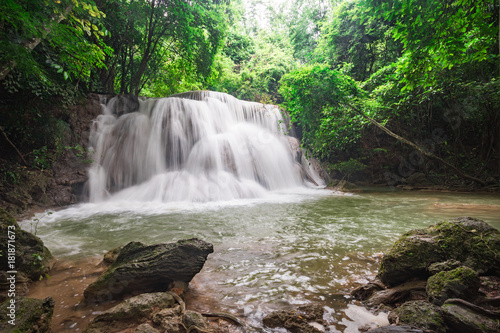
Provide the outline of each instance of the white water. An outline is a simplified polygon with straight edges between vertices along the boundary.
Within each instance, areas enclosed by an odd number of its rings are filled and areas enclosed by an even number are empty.
[[[91,202],[131,200],[149,202],[203,202],[265,197],[268,192],[303,186],[325,185],[313,166],[305,157],[296,138],[288,134],[288,121],[276,106],[242,101],[225,94],[209,92],[193,92],[163,99],[141,101],[138,111],[124,114],[119,108],[116,99],[109,102],[93,125],[90,139],[94,162],[89,171],[89,196]]]

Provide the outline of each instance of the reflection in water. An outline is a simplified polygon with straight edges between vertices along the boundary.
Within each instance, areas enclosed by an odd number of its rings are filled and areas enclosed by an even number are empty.
[[[352,288],[366,282],[376,274],[381,253],[387,251],[399,235],[411,229],[422,228],[445,219],[466,215],[483,219],[500,230],[500,199],[498,195],[410,192],[363,193],[358,195],[339,195],[327,190],[309,190],[301,189],[294,192],[271,193],[263,199],[205,203],[156,203],[114,202],[86,204],[71,207],[42,218],[38,225],[38,234],[56,257],[66,260],[77,260],[96,256],[130,241],[139,241],[149,244],[174,241],[185,238],[197,237],[214,244],[215,252],[210,256],[201,273],[196,276],[191,285],[187,301],[190,308],[202,311],[224,311],[239,315],[255,326],[261,325],[261,318],[271,311],[281,309],[292,309],[298,305],[312,302],[324,304],[332,332],[351,330],[376,320],[358,308],[348,294]],[[68,313],[60,305],[55,315],[74,318],[56,319],[54,326],[65,327],[75,324],[74,317],[92,317],[92,310],[74,307],[81,299],[83,287],[91,277],[96,262],[91,260],[84,264],[75,264],[80,270],[67,275],[64,268],[51,273],[52,279],[39,285],[30,293],[42,297],[42,292],[50,292],[58,304],[69,304]],[[29,230],[31,221],[24,221],[22,227]],[[45,283],[61,286],[52,290]],[[56,290],[65,288],[66,296]],[[68,331],[82,326],[82,322]]]

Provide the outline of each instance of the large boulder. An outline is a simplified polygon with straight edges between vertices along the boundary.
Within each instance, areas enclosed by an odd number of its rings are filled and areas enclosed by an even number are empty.
[[[16,298],[5,300],[0,306],[0,332],[5,333],[15,332],[34,333],[40,333],[51,332],[50,326],[55,304],[54,300],[50,296],[43,300],[23,297],[16,297]]]
[[[2,208],[0,208],[0,301],[6,300],[7,292],[10,287],[10,282],[15,274],[16,288],[16,294],[21,295],[27,291],[27,287],[30,282],[39,280],[47,274],[55,261],[49,250],[44,245],[40,239],[32,234],[21,229],[15,219],[7,212]],[[15,270],[18,273],[8,273]]]
[[[431,226],[424,230],[412,230],[402,235],[389,252],[382,259],[377,277],[385,284],[389,286],[394,286],[414,278],[420,278],[425,279],[431,275],[428,268],[431,264],[445,262],[451,259],[458,261],[464,266],[468,266],[481,274],[485,274],[489,272],[496,273],[500,272],[500,262],[498,258],[500,254],[500,232],[483,221],[468,217],[463,217],[440,223]]]
[[[478,292],[481,285],[479,276],[478,276],[477,272],[468,267],[463,266],[452,270],[440,272],[430,277],[427,282],[427,288],[426,288],[429,300],[436,305],[442,305],[448,298],[459,298],[472,301],[478,297]]]
[[[147,246],[139,242],[131,242],[121,249],[116,259],[100,277],[97,281],[89,285],[84,291],[84,295],[88,303],[109,301],[122,298],[126,295],[131,295],[149,292],[166,291],[174,287],[174,282],[188,283],[202,268],[209,254],[213,252],[213,245],[198,239],[194,238],[187,240],[181,240],[176,243],[159,244]]]

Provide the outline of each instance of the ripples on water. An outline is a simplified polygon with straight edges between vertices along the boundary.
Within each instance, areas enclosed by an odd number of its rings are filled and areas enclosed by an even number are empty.
[[[422,228],[448,218],[466,215],[481,218],[500,230],[500,197],[491,195],[412,192],[386,192],[343,195],[326,190],[302,190],[295,192],[272,193],[261,199],[199,204],[188,203],[130,202],[109,202],[74,206],[48,215],[40,214],[36,233],[57,258],[73,260],[95,256],[131,241],[139,241],[149,244],[175,241],[186,238],[197,237],[214,244],[215,252],[210,256],[201,273],[197,275],[191,285],[189,300],[192,308],[200,310],[217,310],[235,313],[245,317],[257,327],[265,314],[277,309],[291,309],[301,304],[316,302],[322,303],[327,311],[326,317],[331,323],[330,331],[357,332],[357,327],[382,320],[357,307],[347,294],[352,288],[374,277],[382,253],[388,250],[399,235],[411,229]],[[34,221],[23,221],[23,229],[33,229]]]

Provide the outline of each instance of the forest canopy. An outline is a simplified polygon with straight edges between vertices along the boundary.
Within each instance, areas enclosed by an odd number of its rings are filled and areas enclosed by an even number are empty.
[[[415,156],[415,150],[388,136],[374,126],[375,122],[400,135],[450,164],[476,177],[498,183],[500,172],[500,65],[499,2],[491,0],[338,0],[247,0],[61,0],[55,1],[5,0],[0,3],[0,91],[2,98],[0,121],[4,134],[27,156],[44,148],[47,155],[58,150],[57,142],[66,121],[60,113],[49,111],[54,99],[62,106],[72,104],[87,93],[126,94],[149,97],[161,97],[189,90],[204,89],[225,92],[242,99],[281,105],[290,115],[302,137],[303,146],[320,159],[335,178],[356,175],[371,182],[396,184],[416,172],[421,172],[441,183],[458,181],[442,164]],[[13,152],[4,148],[1,159]],[[18,100],[38,101],[25,104]]]

